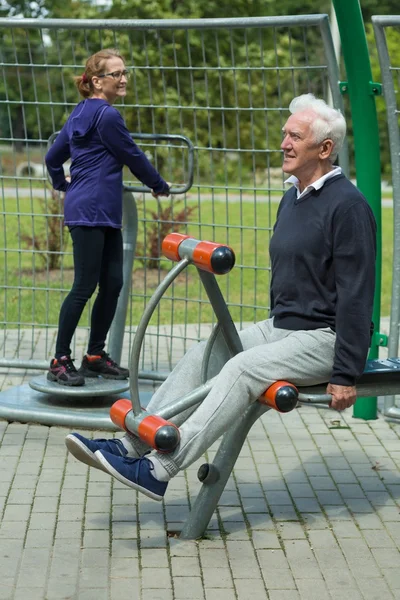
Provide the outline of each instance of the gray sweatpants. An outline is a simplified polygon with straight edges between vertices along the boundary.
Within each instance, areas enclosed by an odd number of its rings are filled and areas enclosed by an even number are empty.
[[[240,336],[243,346],[243,352],[230,359],[220,371],[210,392],[199,406],[171,420],[180,425],[180,443],[173,453],[165,454],[157,453],[157,457],[172,477],[195,461],[225,432],[248,407],[260,397],[271,384],[277,380],[286,380],[298,385],[312,385],[329,381],[334,359],[335,333],[329,328],[294,331],[276,328],[273,324],[273,318],[258,323],[240,332]],[[154,412],[174,401],[201,385],[200,374],[205,343],[202,342],[190,349],[173,370],[167,379],[154,394],[147,408],[148,412]],[[139,453],[143,453],[149,448],[138,439],[129,436]]]

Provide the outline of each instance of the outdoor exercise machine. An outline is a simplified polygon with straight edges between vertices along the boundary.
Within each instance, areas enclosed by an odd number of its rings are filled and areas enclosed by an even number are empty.
[[[180,441],[179,428],[168,420],[190,408],[195,409],[208,394],[218,373],[227,360],[243,350],[239,336],[215,276],[229,273],[235,264],[235,253],[229,246],[207,241],[200,241],[186,235],[171,233],[163,240],[162,251],[166,257],[177,263],[158,286],[144,311],[133,342],[130,365],[130,400],[122,398],[113,404],[110,411],[110,416],[115,425],[136,435],[150,446],[162,452],[172,452]],[[165,292],[177,276],[189,265],[195,266],[215,314],[217,322],[207,342],[201,367],[201,386],[153,414],[140,407],[139,396],[139,358],[146,330],[152,315]],[[327,409],[332,397],[325,392],[326,385],[321,385],[298,388],[288,381],[277,381],[269,387],[257,402],[253,403],[224,435],[212,464],[203,464],[198,471],[198,478],[203,484],[181,533],[181,539],[196,539],[203,535],[224,489],[250,428],[261,415],[271,409],[283,413],[291,412],[299,403]],[[357,385],[357,395],[361,397],[393,394],[400,391],[400,358],[390,358],[385,360],[368,360],[364,373]]]

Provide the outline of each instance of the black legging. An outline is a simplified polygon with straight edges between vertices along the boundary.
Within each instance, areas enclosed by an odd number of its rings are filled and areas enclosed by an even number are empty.
[[[74,275],[73,287],[61,306],[55,357],[60,358],[65,355],[71,355],[71,341],[85,306],[99,283],[99,290],[92,309],[90,335],[88,349],[88,354],[96,355],[104,349],[106,337],[111,325],[116,310],[118,298],[123,284],[123,247],[121,230],[109,227],[97,227],[76,226],[69,228],[73,243]]]

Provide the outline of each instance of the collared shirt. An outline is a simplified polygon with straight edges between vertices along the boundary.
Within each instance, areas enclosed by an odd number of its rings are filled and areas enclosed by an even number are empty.
[[[342,173],[342,169],[340,167],[336,167],[331,171],[315,181],[308,186],[301,193],[299,186],[299,181],[297,177],[293,175],[288,178],[284,183],[287,184],[293,184],[297,191],[297,199],[298,199],[305,195],[311,189],[320,190],[318,189],[322,188],[326,180],[337,175]]]

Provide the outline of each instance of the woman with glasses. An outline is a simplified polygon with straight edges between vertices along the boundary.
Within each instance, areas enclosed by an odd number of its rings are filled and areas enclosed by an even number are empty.
[[[169,195],[169,186],[132,139],[121,115],[113,106],[116,100],[125,96],[128,76],[124,60],[116,49],[106,49],[96,53],[87,60],[84,73],[74,80],[83,99],[74,109],[46,156],[46,165],[55,189],[66,193],[64,204],[64,220],[69,229],[73,243],[74,277],[73,287],[61,306],[55,355],[50,364],[47,379],[69,387],[83,385],[86,377],[103,377],[113,379],[126,379],[129,375],[128,369],[122,368],[104,351],[106,337],[112,323],[123,282],[122,205],[123,182],[122,175],[123,166],[127,165],[131,171],[142,183],[151,188],[155,197]],[[90,334],[87,352],[78,371],[75,367],[71,355],[71,341],[85,306],[98,285],[98,292],[92,309]],[[71,157],[70,181],[66,180],[63,165]]]

